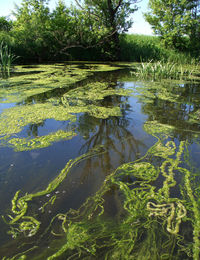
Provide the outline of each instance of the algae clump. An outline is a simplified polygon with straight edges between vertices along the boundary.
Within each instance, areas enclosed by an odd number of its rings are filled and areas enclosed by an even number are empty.
[[[12,145],[10,146],[15,148],[13,149],[16,151],[25,151],[42,148],[50,146],[52,143],[61,140],[68,140],[76,136],[76,133],[75,133],[71,131],[66,132],[61,130],[58,130],[57,132],[49,134],[45,136],[41,136],[36,138],[29,139],[31,138],[12,138],[12,139],[8,141],[8,145]]]
[[[187,148],[187,143],[183,140],[178,146],[172,141],[160,140],[158,137],[158,142],[150,148],[144,156],[136,161],[124,164],[120,166],[111,174],[106,178],[102,186],[94,196],[88,198],[78,210],[72,209],[65,213],[59,213],[53,217],[48,227],[43,234],[39,236],[39,241],[52,234],[51,247],[56,251],[48,250],[38,253],[38,259],[45,258],[49,260],[60,258],[85,259],[92,257],[107,259],[147,259],[152,256],[156,259],[162,258],[169,259],[170,256],[179,257],[185,257],[193,255],[194,259],[198,259],[199,255],[199,217],[200,213],[197,206],[197,202],[192,192],[190,179],[191,175],[190,171],[182,166],[182,159]],[[28,228],[33,225],[33,230],[29,230],[28,235],[35,236],[35,232],[41,229],[38,223],[38,230],[35,228],[34,223],[29,224],[30,220],[25,218],[29,208],[31,206],[30,201],[53,191],[67,176],[67,174],[73,165],[92,156],[100,154],[105,151],[101,146],[99,148],[68,162],[66,166],[55,180],[50,183],[46,189],[34,194],[27,194],[19,199],[19,193],[18,191],[12,201],[12,211],[15,216],[11,216],[10,226],[13,231],[18,232],[20,223]],[[195,217],[192,221],[194,230],[193,237],[194,244],[192,248],[188,246],[188,242],[183,240],[183,234],[181,228],[181,224],[189,220],[191,215]],[[171,189],[176,186],[176,175],[179,173],[184,173],[183,178],[186,194],[184,198],[171,196]],[[118,211],[112,220],[108,217],[108,213],[105,206],[107,194],[111,194],[114,191],[113,203],[118,206]],[[54,248],[54,241],[53,236],[62,238],[60,246],[56,243]],[[160,177],[164,178],[160,187],[156,187],[156,182]],[[54,230],[60,224],[61,227],[59,235]],[[188,201],[186,204],[186,196]]]

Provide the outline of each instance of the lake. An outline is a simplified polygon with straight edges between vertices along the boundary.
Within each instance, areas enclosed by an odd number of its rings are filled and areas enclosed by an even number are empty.
[[[199,259],[200,245],[200,83],[199,71],[196,72],[195,77],[182,80],[142,80],[133,76],[134,65],[113,63],[109,64],[76,62],[41,65],[16,66],[9,79],[0,78],[0,211],[0,253],[1,259],[42,259],[135,259]]]

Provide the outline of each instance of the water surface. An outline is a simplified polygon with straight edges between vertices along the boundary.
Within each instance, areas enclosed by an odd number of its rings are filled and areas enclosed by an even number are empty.
[[[64,65],[52,65],[18,68],[11,78],[0,82],[0,100],[0,198],[1,196],[0,212],[3,217],[0,221],[0,255],[8,259],[46,259],[181,259],[199,259],[199,228],[200,220],[199,197],[200,111],[200,86],[198,81],[165,81],[159,82],[141,81],[131,76],[130,69],[98,64]],[[55,183],[54,189],[47,188],[50,183]],[[72,167],[66,166],[71,161]],[[20,190],[19,196],[14,195]]]

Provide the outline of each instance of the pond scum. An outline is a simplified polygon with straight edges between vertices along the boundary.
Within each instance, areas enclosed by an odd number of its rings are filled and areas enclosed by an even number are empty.
[[[17,191],[12,201],[12,214],[2,217],[10,227],[9,233],[17,240],[22,236],[29,238],[34,236],[38,238],[32,242],[27,242],[20,246],[17,253],[9,258],[3,256],[3,260],[38,259],[139,259],[182,259],[199,259],[200,247],[200,212],[198,198],[198,191],[195,187],[192,173],[190,169],[188,146],[187,141],[182,141],[178,144],[169,139],[167,135],[159,135],[165,127],[169,134],[172,128],[159,124],[159,128],[155,123],[147,122],[144,129],[157,137],[157,143],[151,147],[143,157],[136,161],[123,164],[107,177],[98,192],[93,196],[88,198],[82,206],[77,210],[72,209],[65,213],[56,214],[51,220],[47,228],[40,232],[42,224],[39,219],[39,214],[30,210],[32,201],[48,195],[49,200],[43,204],[40,211],[44,213],[47,205],[55,205],[56,199],[55,190],[67,176],[73,166],[90,157],[106,152],[102,145],[75,159],[69,161],[60,173],[44,190],[31,194],[26,194],[20,198],[20,191]],[[106,194],[114,194],[113,202],[117,210],[115,216],[110,217],[107,211]],[[182,178],[179,196],[172,196],[173,189],[177,184],[176,178]],[[41,252],[39,244],[43,241],[50,241],[47,247]],[[155,185],[158,180],[162,180],[162,185]]]
[[[83,161],[107,152],[103,146],[97,146],[88,152],[74,159],[69,160],[58,176],[48,184],[46,188],[35,193],[27,193],[23,195],[21,191],[17,191],[12,200],[12,207],[9,214],[2,216],[10,228],[8,232],[14,240],[5,246],[14,250],[7,250],[7,255],[3,256],[2,260],[79,259],[132,260],[189,259],[199,260],[200,256],[200,215],[199,200],[200,190],[195,181],[195,169],[191,166],[187,141],[176,142],[169,138],[175,127],[154,121],[147,121],[144,126],[145,131],[157,138],[157,142],[151,147],[143,157],[136,161],[123,164],[107,177],[99,190],[85,201],[79,209],[71,209],[64,213],[55,213],[54,216],[45,218],[49,209],[55,207],[58,201],[56,190],[69,175],[71,169]],[[110,116],[121,116],[120,107],[105,107],[101,106],[101,100],[112,95],[126,96],[132,93],[128,90],[115,89],[105,83],[92,83],[80,88],[75,88],[68,91],[59,99],[48,98],[45,103],[34,103],[12,107],[3,111],[0,117],[0,138],[3,145],[10,146],[17,151],[23,151],[47,147],[56,141],[71,138],[76,135],[73,123],[77,120],[76,113],[87,113],[91,116],[104,119]],[[53,119],[59,121],[68,121],[71,126],[69,131],[59,131],[42,136],[32,138],[18,136],[25,126],[35,123],[41,123],[47,119]],[[16,88],[9,88],[13,83],[11,78],[8,88],[10,92],[4,102],[20,102],[24,97],[15,95]],[[31,93],[25,92],[26,97],[46,91],[39,77],[37,87]],[[45,81],[49,78],[48,88],[58,87],[60,83],[51,79],[56,75],[50,73],[53,77],[46,76]],[[37,77],[37,75],[29,75],[23,86],[33,80],[28,77]],[[37,201],[43,202],[39,210],[35,208]],[[162,90],[161,98],[169,97],[166,92]],[[147,99],[155,94],[150,92],[144,97]],[[190,120],[198,120],[199,112]],[[106,201],[110,195],[113,200]],[[109,208],[115,209],[111,214]]]
[[[1,145],[6,145],[14,148],[15,151],[24,151],[42,148],[50,146],[54,142],[62,140],[67,140],[72,138],[76,135],[75,131],[72,126],[67,128],[71,128],[73,129],[67,131],[60,130],[54,133],[51,133],[44,136],[38,136],[34,138],[28,137],[19,137],[17,136],[23,129],[25,127],[32,124],[38,124],[42,123],[47,119],[53,119],[59,121],[69,121],[69,125],[76,122],[76,115],[80,113],[87,113],[96,118],[106,119],[110,116],[120,116],[121,114],[120,107],[117,106],[105,107],[100,104],[100,101],[106,97],[113,95],[124,96],[129,96],[132,90],[116,89],[110,87],[108,83],[100,82],[90,83],[83,87],[70,90],[59,99],[49,98],[46,103],[41,103],[22,105],[17,106],[6,109],[1,113],[0,118],[1,123],[0,126],[0,135]]]

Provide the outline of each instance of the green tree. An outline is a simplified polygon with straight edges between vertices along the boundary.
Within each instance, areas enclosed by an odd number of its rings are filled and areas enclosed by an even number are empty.
[[[194,27],[195,27],[197,33],[199,26],[199,19],[198,8],[199,1],[189,0],[149,0],[149,7],[151,11],[145,14],[146,20],[151,24],[153,29],[156,34],[160,35],[165,45],[165,46],[174,47],[181,50],[185,49],[188,41],[191,37]]]
[[[187,29],[188,29],[188,33],[190,38],[190,43],[191,47],[195,53],[199,56],[200,50],[200,0],[195,0],[197,1],[192,1],[193,3],[193,7],[191,11],[192,22],[189,25]]]
[[[85,50],[93,49],[98,46],[106,34],[107,32],[106,27],[100,26],[98,22],[90,16],[87,16],[87,12],[83,9],[79,9],[73,6],[67,7],[64,2],[60,0],[51,15],[49,32],[50,32],[52,44],[51,45],[51,52],[56,56],[61,55],[65,57],[70,55],[73,51],[71,50],[74,49],[79,54]]]
[[[16,43],[20,51],[19,56],[27,56],[31,59],[35,59],[39,61],[43,59],[48,57],[49,41],[49,35],[47,30],[49,22],[49,16],[50,14],[48,6],[48,0],[23,0],[20,8],[16,6],[16,10],[14,13],[16,20],[13,27],[13,34],[16,40]]]
[[[9,32],[11,30],[12,26],[12,21],[9,21],[6,17],[2,16],[0,18],[0,31],[4,31]]]
[[[132,20],[128,17],[137,10],[136,4],[138,0],[85,0],[81,6],[80,0],[76,0],[77,5],[83,10],[85,10],[85,15],[92,18],[98,25],[97,30],[102,28],[106,29],[106,33],[104,36],[104,46],[103,51],[109,55],[111,59],[118,60],[120,55],[119,34],[126,32],[132,26]]]

